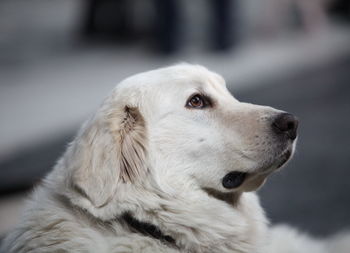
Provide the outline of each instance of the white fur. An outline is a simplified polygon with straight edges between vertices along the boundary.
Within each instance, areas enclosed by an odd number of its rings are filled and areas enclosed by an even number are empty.
[[[222,77],[200,66],[182,64],[139,74],[121,82],[104,102],[94,116],[85,123],[53,170],[33,193],[18,227],[6,239],[3,246],[4,252],[109,252],[238,252],[242,253],[265,252],[327,252],[324,245],[283,228],[268,230],[266,219],[254,191],[263,184],[267,176],[277,168],[277,163],[287,150],[293,151],[295,142],[278,143],[270,130],[271,119],[280,112],[272,108],[242,103],[230,95]],[[119,218],[124,212],[131,212],[137,219],[151,223],[176,240],[176,246],[172,247],[154,238],[136,233],[121,224]],[[222,186],[222,178],[231,171],[248,172],[251,176],[240,186],[230,191]],[[186,108],[186,101],[195,92],[204,93],[212,98],[213,107],[201,109]],[[210,190],[232,197],[232,201],[224,201],[211,195]],[[292,241],[299,241],[296,246]]]

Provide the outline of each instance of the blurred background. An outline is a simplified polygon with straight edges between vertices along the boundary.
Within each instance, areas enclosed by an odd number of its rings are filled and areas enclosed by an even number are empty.
[[[268,216],[273,223],[288,223],[316,236],[325,236],[350,227],[350,7],[350,1],[345,0],[108,0],[0,0],[0,239],[16,224],[23,205],[23,200],[30,192],[32,188],[53,166],[81,124],[98,106],[101,101],[118,82],[131,74],[183,61],[202,64],[224,76],[230,89],[238,99],[254,103],[269,105],[294,113],[300,120],[300,133],[296,155],[286,168],[272,176],[259,193]]]

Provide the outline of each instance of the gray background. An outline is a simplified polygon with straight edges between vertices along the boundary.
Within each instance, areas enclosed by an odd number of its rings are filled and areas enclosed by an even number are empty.
[[[183,44],[181,50],[170,55],[157,54],[147,42],[137,39],[127,43],[118,41],[88,40],[80,35],[82,10],[86,1],[77,0],[1,0],[0,5],[0,238],[16,224],[23,206],[23,201],[33,187],[52,167],[76,132],[79,126],[95,109],[112,88],[122,79],[135,73],[183,61],[202,64],[224,76],[230,89],[237,98],[243,101],[273,106],[295,114],[300,120],[299,138],[295,157],[283,170],[273,175],[259,192],[266,213],[273,223],[286,223],[317,236],[326,236],[350,227],[350,150],[348,146],[350,142],[350,25],[331,18],[329,24],[309,34],[304,28],[287,26],[274,15],[270,15],[275,24],[281,24],[280,29],[274,31],[258,30],[264,11],[269,10],[274,14],[273,6],[269,5],[270,0],[238,0],[240,7],[238,27],[240,40],[233,49],[221,52],[210,51],[206,44],[208,9],[201,1],[182,1],[187,18],[184,22]],[[149,1],[131,1],[135,6],[136,23],[141,27],[150,22],[143,22],[149,15],[150,6],[142,6]]]

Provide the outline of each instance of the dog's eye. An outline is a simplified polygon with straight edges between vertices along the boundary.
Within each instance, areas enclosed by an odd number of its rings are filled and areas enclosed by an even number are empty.
[[[198,94],[191,96],[188,100],[186,104],[186,107],[190,108],[201,109],[209,105],[210,105],[210,101],[205,96]]]
[[[188,105],[195,108],[199,108],[203,107],[204,103],[204,102],[201,96],[200,95],[196,95],[192,97],[191,97],[188,103]]]

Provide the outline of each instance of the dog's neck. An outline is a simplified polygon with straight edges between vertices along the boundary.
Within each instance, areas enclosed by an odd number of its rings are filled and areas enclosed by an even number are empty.
[[[266,221],[256,196],[252,193],[222,193],[209,189],[198,189],[196,193],[178,197],[171,197],[161,194],[157,194],[158,200],[152,200],[153,204],[158,202],[158,208],[150,207],[146,196],[141,201],[142,205],[137,207],[133,210],[126,210],[129,216],[125,216],[126,211],[119,217],[123,217],[124,222],[127,221],[128,225],[131,230],[157,239],[171,247],[177,247],[185,251],[198,252],[255,252],[257,247],[261,242],[265,229]]]
[[[141,186],[129,185],[125,184],[119,188],[117,193],[109,204],[98,209],[87,205],[88,201],[74,202],[73,198],[69,198],[73,205],[80,207],[90,216],[94,217],[102,223],[106,223],[106,227],[115,226],[122,227],[131,233],[138,233],[158,240],[170,247],[176,247],[184,251],[197,252],[255,252],[262,240],[262,235],[265,231],[266,221],[257,198],[254,193],[232,194],[222,193],[209,189],[184,190],[171,196],[158,189],[154,189],[154,184],[148,184],[146,179]]]
[[[132,231],[158,240],[165,245],[169,247],[180,249],[184,249],[184,248],[180,241],[182,241],[174,239],[178,236],[170,236],[175,231],[169,231],[169,227],[165,224],[159,224],[159,217],[156,218],[156,223],[160,225],[156,225],[144,219],[146,218],[140,218],[144,220],[139,220],[133,213],[129,212],[124,212],[119,218],[122,224],[128,229]],[[223,193],[216,191],[213,189],[205,189],[209,196],[225,202],[233,208],[238,206],[241,193],[233,193],[235,192],[227,193]],[[189,230],[200,232],[197,226],[195,226]],[[154,213],[153,216],[158,216],[159,214]],[[160,228],[164,226],[164,231]],[[196,245],[195,248],[199,248]],[[152,221],[154,218],[152,216]],[[167,230],[168,234],[165,232]],[[193,251],[191,248],[191,252]]]

